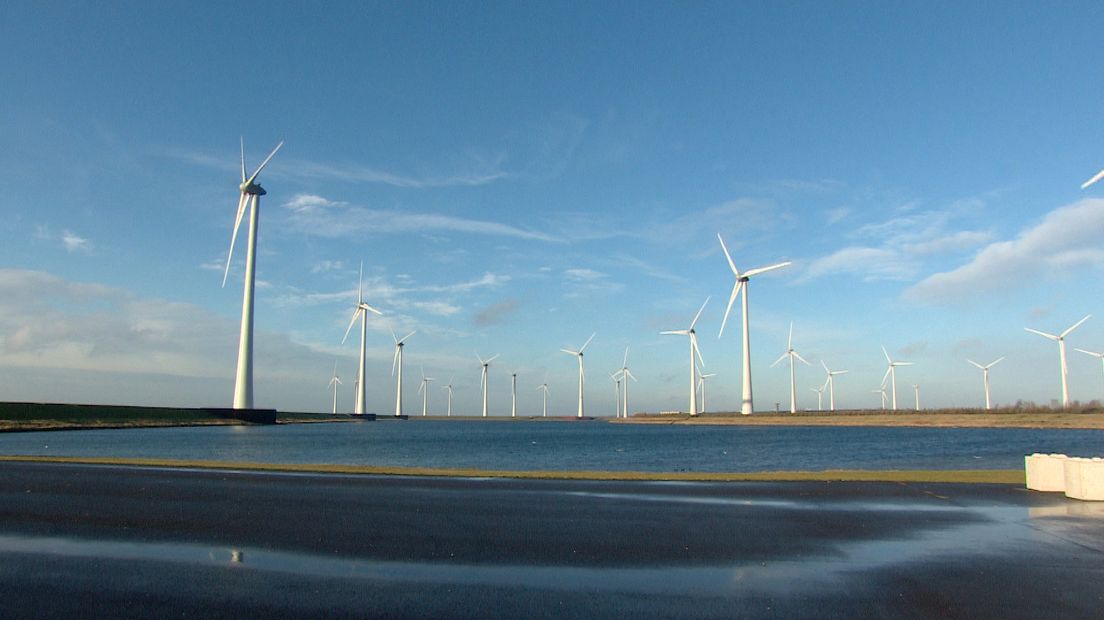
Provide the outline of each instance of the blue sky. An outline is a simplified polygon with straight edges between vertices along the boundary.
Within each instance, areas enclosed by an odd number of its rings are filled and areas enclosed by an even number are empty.
[[[788,403],[788,370],[769,366],[784,350],[791,320],[795,348],[815,366],[798,368],[799,407],[815,407],[820,361],[851,372],[836,381],[839,407],[874,407],[885,364],[879,346],[916,365],[899,370],[899,398],[910,406],[915,382],[925,406],[980,405],[981,373],[965,362],[1008,358],[991,372],[996,403],[1058,398],[1057,347],[1022,328],[1058,332],[1087,314],[1097,314],[1069,337],[1072,398],[1104,398],[1100,362],[1071,349],[1104,350],[1104,306],[1098,283],[1104,263],[1104,187],[1078,188],[1104,165],[1104,82],[1095,64],[1104,54],[1099,3],[592,3],[108,3],[7,2],[0,12],[0,399],[226,406],[232,397],[244,254],[237,251],[227,288],[219,288],[237,199],[239,135],[251,169],[281,138],[287,143],[265,171],[258,266],[256,404],[293,410],[329,410],[328,380],[335,361],[351,408],[356,343],[340,343],[355,301],[358,263],[364,261],[366,300],[385,313],[369,322],[368,409],[392,411],[391,334],[419,330],[406,347],[408,412],[419,412],[418,367],[434,378],[430,410],[444,408],[443,380],[454,378],[457,413],[476,413],[480,355],[502,355],[491,368],[491,413],[508,413],[510,372],[518,372],[521,414],[539,412],[537,385],[548,380],[552,413],[574,412],[576,361],[562,352],[598,332],[586,355],[590,413],[613,414],[612,373],[630,346],[632,410],[686,409],[688,372],[685,341],[658,332],[685,328],[706,296],[713,296],[699,323],[711,410],[739,407],[739,315],[720,341],[716,336],[732,282],[715,234],[722,233],[741,269],[790,259],[794,265],[751,281],[752,352],[757,409]]]

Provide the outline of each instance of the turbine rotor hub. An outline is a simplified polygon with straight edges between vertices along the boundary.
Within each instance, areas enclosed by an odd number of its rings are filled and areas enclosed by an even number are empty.
[[[242,193],[258,196],[266,195],[267,192],[257,183],[253,182],[254,183],[243,183],[239,186]]]

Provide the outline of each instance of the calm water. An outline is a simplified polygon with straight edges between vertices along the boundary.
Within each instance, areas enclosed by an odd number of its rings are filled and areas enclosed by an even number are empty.
[[[772,470],[877,469],[1021,469],[1024,455],[1036,452],[1061,452],[1072,455],[1104,456],[1104,431],[1068,430],[774,427],[618,425],[601,422],[468,422],[408,420],[370,423],[100,430],[0,434],[0,454],[72,456],[150,457],[283,463],[323,463],[526,470],[558,469],[577,470],[686,471],[732,472]]]

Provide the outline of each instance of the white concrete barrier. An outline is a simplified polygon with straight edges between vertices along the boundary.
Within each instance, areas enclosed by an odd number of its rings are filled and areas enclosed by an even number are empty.
[[[1069,458],[1064,465],[1064,476],[1066,484],[1065,495],[1070,498],[1082,500],[1097,501],[1104,501],[1104,458]]]
[[[1066,477],[1064,464],[1069,458],[1063,454],[1042,454],[1036,453],[1025,457],[1026,485],[1028,489],[1040,491],[1062,492],[1066,490]]]

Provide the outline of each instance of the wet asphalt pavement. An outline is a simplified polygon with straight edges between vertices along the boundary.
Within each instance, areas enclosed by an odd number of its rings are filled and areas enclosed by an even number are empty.
[[[196,616],[579,617],[1099,617],[1104,607],[1104,506],[1010,486],[903,483],[635,483],[314,475],[5,463],[0,464],[0,605],[4,616]]]

